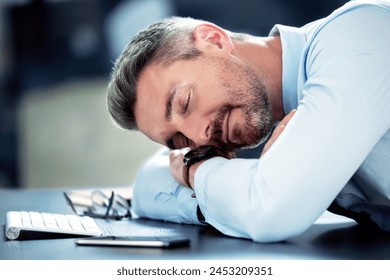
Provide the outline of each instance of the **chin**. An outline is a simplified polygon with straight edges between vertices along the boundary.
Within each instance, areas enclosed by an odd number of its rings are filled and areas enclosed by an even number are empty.
[[[235,151],[245,150],[248,149],[252,149],[257,147],[261,144],[263,143],[261,142],[257,142],[259,143],[249,144],[243,144],[236,148]]]
[[[264,136],[258,136],[255,140],[248,143],[239,144],[239,146],[234,150],[240,150],[251,149],[255,148],[264,143],[268,140],[272,133],[272,130],[269,130],[267,134]]]

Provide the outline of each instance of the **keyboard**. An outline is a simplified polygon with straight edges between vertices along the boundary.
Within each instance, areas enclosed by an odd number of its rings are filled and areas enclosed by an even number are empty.
[[[93,218],[89,217],[81,217],[76,215],[47,213],[43,212],[21,211],[9,211],[6,215],[6,237],[11,240],[16,239],[20,237],[21,232],[36,233],[62,234],[82,236],[101,236],[103,233]]]

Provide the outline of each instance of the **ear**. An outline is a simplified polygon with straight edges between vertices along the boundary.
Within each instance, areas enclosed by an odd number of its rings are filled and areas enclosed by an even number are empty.
[[[231,39],[227,32],[221,28],[213,24],[209,23],[202,23],[197,26],[194,30],[194,34],[195,44],[198,48],[200,50],[204,52],[207,51],[224,51],[230,53],[233,51],[234,47]]]

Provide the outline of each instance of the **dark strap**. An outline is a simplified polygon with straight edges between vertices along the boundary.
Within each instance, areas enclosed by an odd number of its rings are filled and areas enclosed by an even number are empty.
[[[335,199],[328,209],[332,213],[340,215],[345,216],[354,220],[360,225],[373,230],[381,230],[385,231],[390,232],[390,206],[386,205],[376,204],[365,201],[352,194],[348,193],[348,198],[353,198],[354,203],[349,204],[343,203],[345,200],[342,196]]]
[[[197,207],[197,215],[198,221],[202,223],[202,224],[206,224],[204,215],[203,214],[200,209],[199,204]]]
[[[354,220],[360,225],[370,229],[377,230],[379,229],[379,227],[375,222],[371,220],[371,216],[369,213],[363,212],[357,213],[342,207],[336,203],[334,202],[329,206],[328,211],[329,211],[335,214],[344,216],[350,218]]]

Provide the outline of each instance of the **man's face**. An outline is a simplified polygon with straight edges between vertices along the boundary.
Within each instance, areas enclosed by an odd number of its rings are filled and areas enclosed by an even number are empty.
[[[272,123],[271,107],[265,87],[257,75],[248,67],[238,61],[221,58],[200,57],[190,61],[177,61],[166,67],[159,65],[149,65],[140,75],[137,88],[137,101],[135,107],[135,114],[139,130],[151,139],[172,149],[187,147],[193,148],[202,145],[212,145],[228,151],[257,145],[267,136],[270,131]]]

